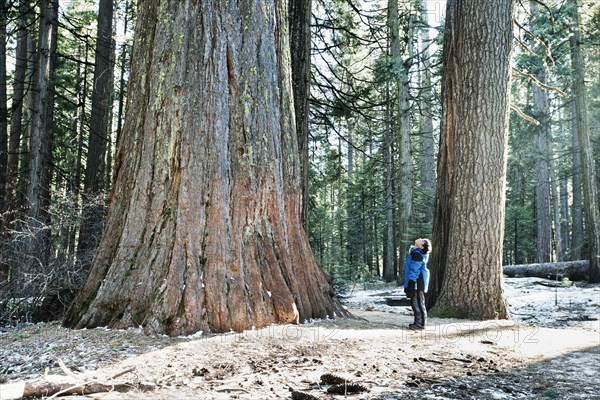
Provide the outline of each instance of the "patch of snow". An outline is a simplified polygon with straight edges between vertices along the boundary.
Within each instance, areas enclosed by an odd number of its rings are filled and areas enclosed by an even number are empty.
[[[577,326],[591,330],[600,331],[600,286],[576,282],[569,286],[548,287],[544,284],[560,284],[560,282],[530,277],[532,278],[505,278],[504,283],[505,294],[508,302],[512,320],[530,323],[548,327],[562,327]]]
[[[204,333],[202,332],[204,331],[198,331],[194,333],[186,336],[178,336],[178,338],[185,339],[196,339],[202,337]]]

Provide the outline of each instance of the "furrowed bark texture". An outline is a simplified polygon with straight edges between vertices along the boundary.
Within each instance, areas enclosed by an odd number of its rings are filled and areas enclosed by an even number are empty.
[[[308,231],[308,188],[309,166],[309,100],[310,96],[311,42],[310,24],[311,20],[311,0],[289,0],[290,28],[290,42],[292,66],[292,78],[294,105],[300,162],[302,198],[302,225]]]
[[[348,315],[334,297],[331,283],[316,263],[301,225],[301,197],[298,146],[291,103],[290,61],[285,1],[152,1],[140,2],[128,108],[115,168],[116,180],[112,193],[107,224],[89,279],[65,319],[65,325],[75,327],[109,326],[119,328],[142,325],[149,331],[178,335],[201,331],[222,332],[264,326],[271,323]]]
[[[508,311],[503,292],[501,263],[504,225],[504,209],[507,150],[510,71],[510,56],[512,32],[512,5],[510,0],[489,1],[448,1],[447,6],[444,51],[443,104],[442,133],[438,166],[438,185],[431,266],[433,277],[432,298],[437,301],[434,312],[442,316],[455,316],[481,319],[496,318],[508,318]]]

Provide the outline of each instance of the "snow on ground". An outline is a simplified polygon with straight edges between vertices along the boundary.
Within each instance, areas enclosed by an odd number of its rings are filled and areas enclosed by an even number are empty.
[[[576,327],[600,331],[600,286],[577,282],[568,282],[570,285],[551,287],[545,285],[556,282],[538,278],[505,278],[505,291],[509,304],[512,320],[536,324],[547,327]]]
[[[307,399],[359,399],[363,400],[438,399],[600,399],[600,286],[576,283],[570,286],[547,287],[554,282],[536,278],[507,278],[504,283],[513,321],[477,321],[430,318],[428,329],[419,333],[405,329],[413,319],[409,306],[388,306],[384,299],[404,297],[399,287],[382,285],[358,285],[347,292],[344,303],[357,318],[314,321],[301,325],[280,325],[239,333],[179,338],[144,335],[139,329],[121,330],[94,329],[72,331],[51,323],[0,329],[0,383],[35,379],[45,373],[64,376],[65,371],[58,366],[58,359],[79,378],[86,381],[119,382],[152,389],[148,392],[137,389],[127,393],[106,393],[87,396],[69,396],[73,399],[240,399],[253,400],[290,399],[292,390],[303,392],[314,397],[295,397]],[[318,381],[325,372],[341,376],[367,388],[368,392],[346,397],[326,394],[327,386]]]
[[[504,284],[505,294],[507,299],[512,320],[516,322],[528,323],[546,327],[559,328],[575,327],[592,330],[600,331],[600,286],[580,282],[556,281],[530,277],[531,278],[504,278]],[[391,306],[386,303],[386,298],[400,299],[404,297],[403,289],[392,284],[381,285],[358,284],[348,290],[344,299],[344,304],[351,308],[364,309],[370,311],[379,311],[405,315],[413,315],[409,306]]]

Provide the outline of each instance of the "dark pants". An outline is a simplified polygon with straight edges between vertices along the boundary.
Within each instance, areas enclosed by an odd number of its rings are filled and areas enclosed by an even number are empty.
[[[414,324],[420,327],[425,327],[427,318],[427,312],[425,302],[425,295],[423,290],[417,290],[410,300],[411,302],[411,307],[414,314]]]

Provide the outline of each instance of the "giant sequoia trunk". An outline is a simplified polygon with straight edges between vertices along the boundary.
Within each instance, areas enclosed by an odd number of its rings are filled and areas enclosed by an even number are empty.
[[[64,324],[71,327],[109,326],[122,328],[142,325],[149,331],[178,335],[199,331],[221,332],[310,319],[345,315],[325,274],[316,263],[301,225],[301,198],[298,147],[291,100],[290,64],[285,1],[193,2],[151,0],[140,3],[138,24],[136,31],[128,108],[115,168],[115,179],[106,226],[88,281],[67,314]]]
[[[512,4],[511,0],[465,1],[449,0],[447,4],[444,51],[442,134],[438,167],[438,183],[431,266],[433,275],[432,300],[438,300],[434,310],[439,315],[487,319],[508,317],[508,308],[504,298],[501,267],[504,224],[505,183],[507,154],[510,56],[512,33]]]

